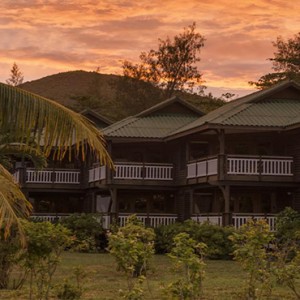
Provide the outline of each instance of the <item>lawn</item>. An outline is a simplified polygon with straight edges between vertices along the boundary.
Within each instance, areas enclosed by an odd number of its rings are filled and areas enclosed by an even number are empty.
[[[54,282],[57,284],[62,282],[72,274],[73,267],[82,266],[88,275],[84,282],[84,286],[85,290],[82,299],[91,300],[114,300],[121,299],[119,292],[120,289],[126,289],[126,280],[122,274],[116,270],[116,265],[113,258],[108,254],[89,254],[65,253],[62,258],[62,262],[56,273]],[[209,300],[243,299],[241,296],[245,274],[237,263],[232,261],[207,261],[206,272],[206,277],[204,283],[204,299]],[[149,271],[147,284],[145,286],[146,293],[144,299],[162,299],[162,285],[167,283],[174,279],[174,275],[170,269],[171,265],[169,260],[166,256],[160,255],[156,255],[153,260],[151,270]],[[0,291],[0,299],[28,299],[27,295],[28,287],[25,285],[24,289],[20,291]],[[274,290],[272,299],[296,299],[287,288],[277,287]]]

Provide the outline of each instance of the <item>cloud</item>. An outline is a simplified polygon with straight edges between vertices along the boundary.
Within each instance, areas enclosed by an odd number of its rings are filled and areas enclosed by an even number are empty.
[[[101,66],[101,72],[112,73],[121,73],[121,60],[138,61],[139,53],[157,47],[158,38],[172,37],[181,32],[183,28],[195,21],[199,32],[206,37],[205,45],[201,52],[201,60],[199,66],[207,85],[218,91],[229,89],[249,91],[248,80],[255,80],[271,70],[271,63],[266,59],[273,56],[274,49],[272,43],[279,34],[285,37],[291,37],[299,31],[300,25],[299,11],[297,1],[269,0],[244,1],[226,0],[176,0],[151,0],[83,0],[79,1],[73,0],[20,0],[16,1],[2,0],[0,4],[1,15],[0,20],[0,67],[0,82],[5,79],[12,63],[16,61],[24,70],[25,79],[33,79],[56,72],[75,69],[94,70],[97,66]]]

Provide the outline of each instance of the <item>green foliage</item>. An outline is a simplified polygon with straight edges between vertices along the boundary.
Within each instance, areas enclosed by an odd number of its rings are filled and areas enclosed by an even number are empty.
[[[22,272],[19,272],[19,279],[12,278],[12,273],[15,268],[19,265],[23,251],[23,249],[20,243],[19,237],[14,234],[11,235],[5,239],[3,230],[1,230],[0,237],[0,289],[16,288],[21,287],[25,279],[26,273]]]
[[[292,38],[285,40],[280,36],[277,39],[273,44],[277,51],[274,54],[274,58],[268,58],[273,64],[272,68],[275,72],[267,74],[263,76],[256,82],[248,82],[252,85],[254,85],[258,88],[262,89],[270,87],[284,80],[292,80],[300,82],[300,32]]]
[[[143,300],[144,298],[144,293],[143,284],[146,278],[144,277],[146,276],[141,275],[135,280],[130,288],[126,291],[120,290],[120,297],[121,295],[122,299],[131,300]]]
[[[235,230],[231,227],[223,227],[215,225],[205,222],[200,224],[191,220],[189,220],[183,223],[177,223],[165,226],[160,227],[155,229],[156,234],[155,247],[157,253],[165,253],[170,252],[173,246],[173,240],[175,236],[179,233],[184,232],[189,234],[192,238],[198,242],[206,243],[207,247],[207,251],[206,256],[211,259],[230,259],[232,251],[232,242],[228,238]]]
[[[108,248],[110,253],[115,257],[119,270],[123,272],[127,278],[128,288],[127,293],[121,292],[125,299],[142,299],[143,292],[142,285],[148,269],[150,260],[153,256],[154,252],[154,243],[155,235],[153,229],[149,228],[145,228],[135,215],[133,215],[128,218],[125,226],[120,228],[115,232],[109,233],[109,244]]]
[[[276,230],[277,228],[276,237],[283,242],[289,240],[295,239],[299,239],[300,225],[300,213],[296,211],[289,207],[287,207],[277,215],[276,224]]]
[[[299,248],[295,243],[291,243],[293,244],[286,245],[277,250],[274,254],[276,258],[273,268],[273,273],[276,278],[278,283],[291,289],[297,299],[300,299],[300,293],[297,288],[297,282],[300,277],[300,253]],[[290,258],[290,253],[292,250],[295,254],[291,260]]]
[[[174,246],[171,251],[168,255],[171,259],[173,263],[173,268],[174,272],[180,276],[180,278],[168,286],[166,291],[172,296],[172,299],[181,299],[179,300],[188,299],[194,300],[202,298],[203,290],[202,284],[204,279],[205,272],[204,271],[205,264],[203,260],[203,256],[207,246],[203,243],[198,243],[194,240],[186,233],[181,233],[176,235],[174,239]]]
[[[74,214],[70,216],[65,218],[60,221],[62,225],[69,229],[76,237],[76,240],[74,241],[72,249],[76,251],[83,252],[95,252],[97,248],[97,242],[99,241],[100,235],[104,233],[103,227],[102,226],[100,221],[99,223],[100,216],[93,214]]]
[[[128,61],[124,61],[123,66],[123,71],[124,75],[130,77],[149,82],[163,89],[164,93],[167,98],[172,96],[176,90],[183,90],[192,91],[196,83],[200,85],[202,82],[200,73],[197,68],[196,63],[200,61],[199,54],[201,49],[204,45],[204,37],[200,34],[196,32],[196,24],[194,23],[186,28],[185,28],[183,33],[176,36],[171,40],[168,36],[166,40],[159,39],[158,51],[152,49],[148,52],[142,52],[140,56],[141,64],[134,64]]]
[[[28,222],[24,224],[27,241],[27,250],[24,256],[24,266],[29,271],[30,277],[30,292],[29,299],[33,299],[34,291],[35,288],[36,299],[49,299],[49,293],[52,286],[52,280],[57,267],[60,261],[61,254],[64,249],[72,244],[73,240],[71,233],[68,229],[59,224],[55,225],[48,222],[36,223],[32,222]]]
[[[82,281],[86,278],[87,274],[81,267],[78,267],[74,268],[74,273],[72,277],[72,278],[65,280],[63,284],[59,285],[57,288],[57,297],[58,299],[67,300],[76,300],[80,299],[83,293],[83,283]],[[75,278],[75,284],[70,281],[72,280],[74,281]]]
[[[235,260],[241,263],[242,267],[248,274],[247,284],[245,293],[247,299],[260,299],[264,295],[270,296],[272,289],[272,271],[270,263],[272,256],[267,250],[267,246],[274,240],[274,235],[270,232],[268,224],[264,220],[254,221],[250,220],[237,231],[230,236],[230,238],[233,242],[234,252],[233,252]]]
[[[108,248],[110,253],[114,256],[116,260],[118,265],[118,269],[124,272],[132,277],[137,276],[144,275],[149,266],[149,261],[154,253],[154,243],[155,235],[153,229],[149,228],[145,228],[141,222],[134,215],[129,217],[125,226],[118,229],[117,232],[109,234],[109,244]]]

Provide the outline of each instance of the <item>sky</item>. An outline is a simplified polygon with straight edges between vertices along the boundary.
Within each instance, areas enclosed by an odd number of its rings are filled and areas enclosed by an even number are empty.
[[[15,61],[24,75],[24,81],[30,81],[61,72],[77,70],[94,71],[99,67],[100,73],[111,74],[122,74],[122,61],[127,60],[138,63],[140,52],[158,48],[158,39],[171,38],[182,32],[184,28],[196,22],[196,30],[205,37],[205,44],[200,53],[201,61],[197,64],[208,91],[217,96],[228,92],[240,97],[256,90],[248,83],[271,71],[272,63],[267,59],[272,57],[276,49],[272,44],[279,35],[286,39],[291,38],[300,31],[299,1],[273,0],[258,0],[252,1],[240,0],[101,0],[0,0],[0,81],[4,82],[9,78],[12,65]]]

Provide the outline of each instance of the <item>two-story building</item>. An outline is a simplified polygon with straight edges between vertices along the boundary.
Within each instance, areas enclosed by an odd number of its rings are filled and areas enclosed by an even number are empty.
[[[271,226],[274,227],[274,214],[280,211],[287,206],[300,210],[300,123],[300,86],[293,82],[284,82],[269,89],[257,92],[230,102],[222,107],[205,115],[182,99],[174,97],[136,115],[110,125],[100,116],[91,114],[96,120],[103,122],[102,130],[107,141],[107,146],[115,165],[114,171],[96,164],[84,165],[78,160],[50,164],[52,168],[39,171],[24,169],[17,172],[16,176],[23,172],[22,187],[34,204],[35,213],[50,218],[75,212],[99,212],[106,216],[118,217],[122,225],[127,215],[135,213],[149,225],[156,226],[190,218],[200,221],[208,220],[217,224],[232,224],[237,227],[246,222],[247,218],[267,218]]]

